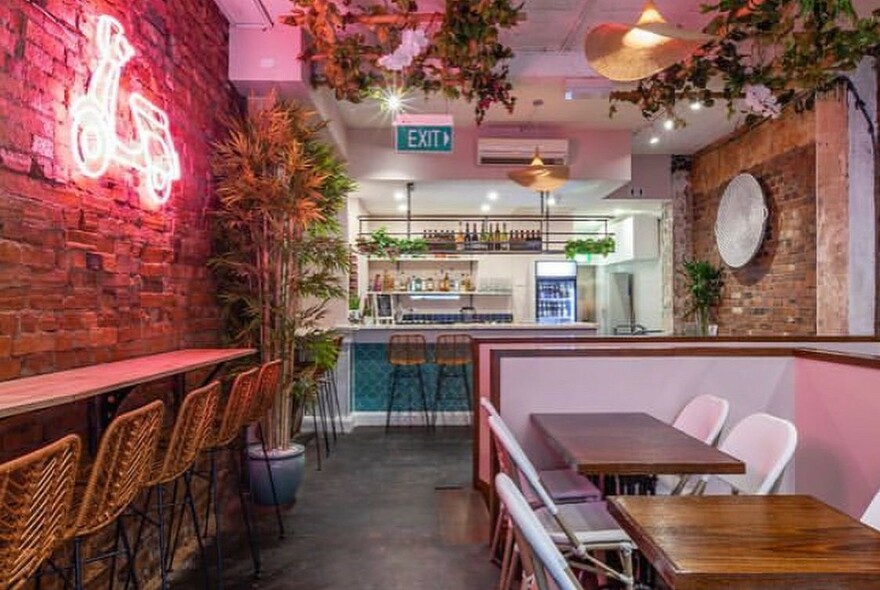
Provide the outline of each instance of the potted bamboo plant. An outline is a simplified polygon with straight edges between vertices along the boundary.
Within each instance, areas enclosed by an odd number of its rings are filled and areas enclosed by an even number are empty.
[[[709,324],[711,311],[721,302],[721,292],[724,284],[722,268],[714,266],[708,260],[684,260],[682,270],[685,278],[691,306],[687,313],[695,315],[700,334],[704,336],[709,335]]]
[[[299,104],[270,96],[266,107],[228,121],[228,137],[214,145],[213,163],[220,205],[214,217],[214,255],[210,263],[217,282],[226,336],[230,343],[258,348],[262,363],[281,358],[283,368],[276,400],[262,426],[272,458],[302,461],[302,448],[290,441],[299,430],[304,408],[315,394],[314,378],[299,368],[297,360],[301,346],[312,352],[328,345],[331,336],[318,328],[331,300],[346,297],[342,279],[348,268],[348,250],[338,218],[354,185],[333,150],[319,135],[326,124]],[[276,485],[281,478],[286,494],[279,490],[279,503],[291,502],[295,495],[290,476],[275,475]],[[256,477],[266,477],[266,467],[251,470]]]

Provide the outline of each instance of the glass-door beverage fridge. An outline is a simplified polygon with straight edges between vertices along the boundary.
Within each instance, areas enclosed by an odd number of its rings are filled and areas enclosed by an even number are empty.
[[[570,323],[576,321],[576,305],[577,269],[575,261],[536,261],[536,322],[544,324]]]

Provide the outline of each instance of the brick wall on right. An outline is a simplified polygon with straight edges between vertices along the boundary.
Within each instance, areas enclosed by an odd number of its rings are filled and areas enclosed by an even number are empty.
[[[717,316],[720,334],[737,335],[816,335],[817,318],[816,237],[816,120],[814,111],[798,113],[789,108],[781,117],[711,145],[694,156],[691,177],[693,212],[692,239],[694,256],[725,267],[726,282]],[[731,269],[722,263],[715,241],[714,225],[721,197],[730,180],[744,171],[755,176],[764,189],[769,211],[766,236],[755,258],[741,269]],[[678,316],[675,322],[679,326],[694,319]]]

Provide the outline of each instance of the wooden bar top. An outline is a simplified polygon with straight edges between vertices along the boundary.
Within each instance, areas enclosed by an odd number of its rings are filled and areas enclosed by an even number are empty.
[[[745,472],[745,466],[741,461],[710,446],[645,413],[567,413],[563,414],[532,414],[531,419],[538,429],[570,465],[585,475],[648,475],[671,474],[736,474]]]
[[[673,590],[690,590],[716,588],[728,590],[777,590],[799,588],[814,590],[876,590],[880,585],[880,533],[810,496],[619,496],[608,499],[609,511]]]
[[[0,418],[68,403],[197,369],[215,365],[254,354],[255,349],[187,349],[94,365],[68,370],[0,382]]]

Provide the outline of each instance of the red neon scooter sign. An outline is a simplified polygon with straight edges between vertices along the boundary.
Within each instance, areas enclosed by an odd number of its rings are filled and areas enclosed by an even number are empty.
[[[179,158],[174,148],[166,113],[138,93],[132,93],[128,101],[135,127],[134,139],[129,143],[118,136],[116,128],[119,83],[122,68],[136,53],[126,38],[122,25],[114,18],[104,15],[98,19],[96,39],[99,55],[99,61],[89,81],[87,94],[76,99],[71,108],[71,143],[74,161],[82,174],[96,179],[104,174],[112,161],[138,170],[145,184],[149,198],[158,205],[166,203],[170,196],[172,183],[180,178]]]

